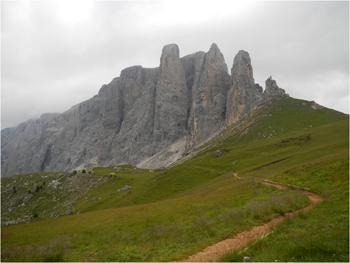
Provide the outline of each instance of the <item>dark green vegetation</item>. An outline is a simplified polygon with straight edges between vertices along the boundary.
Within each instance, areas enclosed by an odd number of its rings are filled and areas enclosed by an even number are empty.
[[[2,178],[2,186],[1,190],[2,198],[1,213],[2,225],[25,222],[35,219],[44,218],[54,218],[63,215],[67,215],[80,212],[73,205],[78,198],[82,196],[91,189],[107,181],[109,177],[97,177],[90,174],[73,173],[69,174],[57,173],[35,173],[31,174],[25,174],[14,177],[8,177]]]
[[[324,197],[325,201],[308,213],[284,222],[272,234],[253,245],[246,251],[228,255],[225,260],[241,260],[245,254],[254,260],[325,261],[348,261],[348,116],[326,109],[313,110],[308,102],[292,99],[282,99],[269,105],[239,127],[228,131],[215,139],[193,158],[166,170],[152,171],[135,169],[131,167],[113,168],[95,168],[96,177],[107,178],[75,200],[72,206],[79,214],[49,219],[36,219],[31,223],[2,227],[2,260],[33,261],[43,260],[50,261],[64,260],[95,261],[160,261],[182,259],[213,243],[286,212],[305,206],[308,202],[304,196],[293,190],[278,190],[258,183],[256,177],[265,178],[309,188]],[[233,172],[239,173],[241,180],[233,176]]]

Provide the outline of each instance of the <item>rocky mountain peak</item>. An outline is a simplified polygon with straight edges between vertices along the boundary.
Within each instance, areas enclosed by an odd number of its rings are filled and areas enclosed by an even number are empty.
[[[253,74],[253,70],[249,53],[243,50],[241,50],[235,55],[233,65],[231,71],[231,81],[232,85],[230,90],[228,94],[226,110],[226,123],[230,125],[236,122],[244,116],[250,113],[262,98],[262,90],[260,85],[256,85],[254,79]]]
[[[161,58],[160,62],[161,68],[169,63],[169,61],[178,60],[179,58],[179,48],[177,44],[169,44],[165,46],[164,46],[162,50]]]
[[[219,48],[216,43],[212,43],[209,49],[208,53],[212,53],[216,54],[217,53],[221,53]]]
[[[232,65],[231,74],[233,82],[233,85],[237,85],[252,86],[254,85],[253,70],[249,53],[247,51],[241,50],[240,50],[234,58],[233,67]]]
[[[234,124],[245,116],[250,114],[257,105],[265,100],[285,94],[284,90],[280,89],[272,78],[267,79],[264,94],[261,86],[255,83],[253,76],[253,70],[248,52],[241,50],[235,55],[230,77],[223,54],[214,42],[207,52],[198,52],[180,58],[179,48],[175,43],[163,46],[159,68],[144,68],[140,66],[132,66],[121,71],[120,76],[113,79],[110,83],[103,85],[97,95],[73,107],[62,114],[48,115],[37,120],[30,120],[15,127],[6,129],[1,132],[2,156],[1,162],[2,175],[33,172],[69,170],[92,166],[104,166],[122,163],[128,163],[142,167],[157,168],[170,164],[198,145],[208,140],[227,126]]]
[[[157,79],[157,84],[155,88],[154,128],[154,139],[157,144],[159,143],[165,145],[164,142],[175,141],[186,134],[187,108],[187,99],[186,101],[187,89],[185,75],[185,70],[180,58],[179,57],[179,47],[175,44],[170,44],[163,47],[161,58],[160,73]]]
[[[190,63],[186,58],[185,67],[187,72],[191,72],[194,74],[185,74],[190,77],[186,83],[191,83],[189,95],[191,98],[191,104],[189,110],[188,126],[190,134],[189,145],[192,146],[197,144],[203,141],[222,128],[225,122],[225,113],[227,92],[230,87],[230,79],[225,61],[223,55],[215,43],[213,43],[207,53],[197,55],[194,61]]]
[[[284,89],[280,88],[279,87],[274,79],[273,80],[271,76],[265,81],[265,87],[264,94],[263,94],[265,99],[273,98],[274,97],[285,96],[286,94]]]
[[[213,43],[210,48],[206,55],[207,60],[206,61],[207,63],[212,64],[221,65],[227,72],[227,65],[226,65],[224,57],[217,45],[214,43]]]

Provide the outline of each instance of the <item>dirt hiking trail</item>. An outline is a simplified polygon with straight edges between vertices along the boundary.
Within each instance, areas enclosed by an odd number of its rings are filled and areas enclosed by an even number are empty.
[[[278,189],[283,190],[290,188],[296,190],[305,195],[309,199],[310,203],[306,207],[296,210],[292,212],[285,213],[284,215],[278,216],[263,224],[258,226],[255,226],[247,230],[237,234],[230,238],[221,241],[215,244],[211,245],[207,247],[203,250],[183,260],[183,262],[204,262],[217,261],[225,255],[230,252],[236,251],[241,249],[245,247],[252,242],[258,239],[262,238],[271,232],[273,228],[283,221],[287,219],[291,218],[298,214],[303,212],[307,212],[312,209],[315,205],[323,201],[322,197],[314,193],[310,192],[306,190],[300,189],[295,186],[283,184],[264,179],[260,179],[259,182],[270,187],[274,187]],[[238,174],[234,173],[233,176],[237,179],[242,179]]]

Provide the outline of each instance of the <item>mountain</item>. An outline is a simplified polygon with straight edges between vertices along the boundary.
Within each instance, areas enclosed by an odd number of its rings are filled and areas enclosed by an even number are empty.
[[[236,251],[226,248],[227,255],[218,261],[242,261],[247,255],[251,262],[334,262],[349,262],[349,116],[317,105],[313,102],[285,97],[258,104],[252,112],[195,150],[180,162],[165,169],[139,169],[126,165],[114,165],[110,167],[96,167],[75,173],[51,172],[23,174],[2,178],[1,197],[2,240],[1,261],[20,261],[60,261],[167,262],[182,261],[208,247],[231,237],[242,236],[250,230],[284,216],[289,218],[271,229],[269,234],[263,233]],[[304,213],[290,218],[291,212],[310,206],[304,190],[320,195],[324,201]],[[265,184],[265,180],[276,182],[287,188],[275,188]]]
[[[267,79],[264,90],[254,81],[250,55],[245,51],[239,51],[234,60],[230,76],[223,56],[216,44],[212,44],[208,52],[199,52],[181,57],[177,44],[171,44],[163,47],[159,68],[146,68],[135,66],[122,70],[119,77],[114,78],[109,84],[103,85],[96,96],[77,105],[62,114],[44,114],[38,119],[30,120],[12,128],[1,130],[1,153],[2,175],[44,171],[65,171],[84,167],[105,166],[121,163],[126,163],[145,168],[157,168],[167,166],[190,152],[196,147],[214,136],[226,127],[231,126],[250,114],[257,106],[277,97],[287,96],[271,77]]]

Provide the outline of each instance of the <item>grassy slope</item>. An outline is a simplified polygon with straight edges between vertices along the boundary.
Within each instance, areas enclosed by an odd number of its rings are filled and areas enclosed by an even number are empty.
[[[243,251],[236,252],[228,255],[221,260],[226,261],[242,261],[244,256],[250,256],[251,261],[349,261],[349,172],[348,135],[348,122],[342,122],[324,127],[312,133],[314,140],[320,140],[310,152],[304,151],[303,155],[293,157],[297,163],[287,160],[282,163],[277,164],[257,170],[250,171],[249,175],[264,176],[269,175],[270,179],[284,183],[288,183],[308,188],[324,197],[325,201],[308,213],[287,221],[269,236],[257,242]]]
[[[1,179],[2,186],[1,191],[2,202],[1,209],[1,213],[2,225],[12,221],[21,222],[26,222],[43,218],[51,218],[74,213],[76,211],[73,206],[75,200],[82,196],[91,189],[105,182],[111,178],[104,176],[97,177],[90,174],[78,174],[68,176],[62,173],[34,173],[30,174],[25,174],[12,177],[6,177]]]
[[[113,207],[150,202],[174,196],[187,190],[191,189],[209,181],[214,178],[230,171],[246,167],[250,169],[250,165],[259,164],[265,160],[270,160],[273,155],[277,156],[295,146],[295,144],[283,145],[283,147],[277,147],[271,148],[271,152],[265,154],[266,158],[257,154],[259,146],[265,148],[269,143],[269,138],[282,139],[286,136],[289,137],[295,133],[305,135],[314,127],[347,119],[345,115],[329,109],[313,110],[308,102],[301,100],[287,98],[275,102],[268,107],[254,119],[254,124],[248,128],[249,132],[239,132],[239,134],[232,135],[230,130],[211,142],[208,150],[203,151],[194,158],[170,169],[163,171],[150,172],[146,171],[137,174],[139,179],[135,180],[134,173],[127,174],[123,174],[124,181],[119,186],[125,183],[135,186],[130,194],[121,197],[114,194],[114,188],[107,184],[105,188],[96,189],[92,195],[102,197],[99,202],[99,206],[104,207],[108,206]],[[225,156],[218,158],[213,158],[213,152],[218,149],[225,151]],[[90,209],[88,204],[81,200],[78,209],[85,211]],[[106,168],[101,170],[101,174],[111,173],[111,169]],[[316,156],[310,156],[312,159]]]
[[[115,185],[106,183],[91,191],[76,203],[77,210],[91,212],[50,220],[45,220],[30,224],[5,227],[2,232],[2,260],[48,260],[53,259],[78,260],[171,260],[183,257],[207,245],[288,210],[305,205],[305,198],[292,191],[283,192],[259,185],[249,175],[260,176],[287,180],[295,169],[305,169],[303,179],[298,181],[301,185],[308,186],[307,180],[312,174],[312,164],[322,172],[327,167],[327,163],[346,162],[348,155],[348,120],[344,115],[325,109],[314,111],[305,101],[285,99],[271,105],[256,118],[257,122],[245,132],[233,135],[224,134],[221,139],[214,140],[211,146],[192,159],[182,164],[164,171],[150,172],[137,170],[117,175]],[[338,250],[334,259],[345,258],[348,254],[346,234],[336,240]],[[343,168],[343,174],[339,173],[338,184],[347,190],[348,182],[347,169]],[[337,216],[342,219],[348,218],[348,211],[337,202]],[[330,213],[325,208],[319,224],[331,222]],[[128,193],[115,193],[124,184],[132,185],[132,190]],[[247,178],[243,181],[237,181],[232,176],[232,170]],[[214,157],[212,152],[219,148],[224,154],[220,157]],[[299,238],[309,237],[308,230],[300,231]],[[320,191],[324,185],[322,181],[311,188]],[[336,197],[346,202],[346,193]],[[313,260],[322,260],[316,251]],[[99,169],[101,174],[111,172],[107,169]],[[329,228],[329,233],[338,234],[333,228]],[[230,255],[231,260],[238,256],[241,261],[241,255]],[[302,219],[308,224],[312,221],[306,217]],[[348,220],[346,221],[341,230],[346,229]],[[88,202],[93,196],[97,202]],[[330,195],[330,202],[336,198]],[[289,254],[287,260],[294,259]]]
[[[252,165],[245,173],[252,176],[260,176],[284,183],[288,183],[308,188],[324,197],[326,200],[309,213],[287,221],[269,236],[257,242],[248,248],[228,255],[221,260],[226,261],[242,261],[244,256],[248,256],[254,261],[349,261],[349,155],[348,148],[349,142],[348,119],[312,129],[301,129],[301,131],[295,132],[293,137],[297,137],[307,133],[311,135],[311,140],[305,143],[295,155],[289,151],[276,156],[276,160],[283,160],[276,163],[257,166]],[[301,119],[305,120],[304,115]]]

